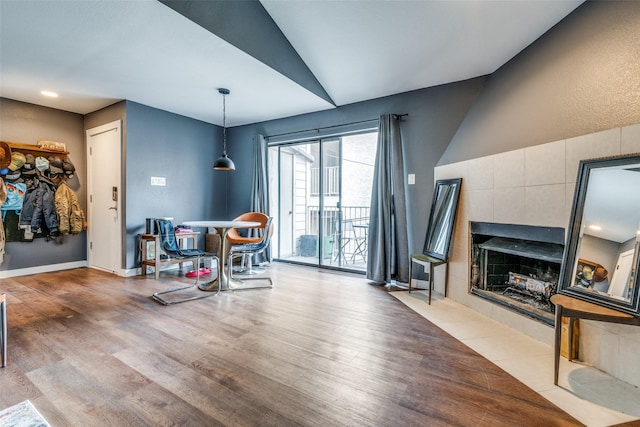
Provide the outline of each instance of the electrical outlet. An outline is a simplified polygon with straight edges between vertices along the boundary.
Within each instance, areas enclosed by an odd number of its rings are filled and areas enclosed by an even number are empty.
[[[415,183],[415,174],[408,174],[408,185],[414,185]]]
[[[151,180],[151,185],[154,186],[166,186],[166,178],[164,177],[153,177],[152,175]]]

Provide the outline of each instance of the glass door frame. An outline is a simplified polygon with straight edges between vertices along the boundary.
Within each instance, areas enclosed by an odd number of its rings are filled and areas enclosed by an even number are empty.
[[[349,268],[349,264],[343,261],[341,250],[342,242],[335,243],[327,237],[343,236],[341,230],[333,231],[325,237],[327,230],[332,230],[332,223],[337,220],[337,227],[342,228],[340,218],[343,214],[343,186],[344,182],[343,175],[343,137],[353,136],[361,134],[377,133],[377,129],[368,128],[359,131],[336,135],[331,135],[272,143],[268,143],[268,150],[277,149],[277,176],[275,180],[277,184],[277,200],[273,200],[278,205],[276,222],[277,230],[281,230],[282,218],[282,179],[281,175],[282,167],[282,148],[317,144],[318,148],[318,210],[316,214],[317,228],[316,236],[317,252],[313,262],[291,259],[282,256],[282,233],[278,233],[276,241],[278,246],[277,258],[274,253],[274,261],[304,265],[361,274],[366,273],[360,268]],[[326,216],[327,201],[324,188],[327,183],[326,172],[326,151],[328,143],[337,143],[338,172],[336,215]],[[296,242],[298,238],[294,224],[292,230],[293,253],[296,253]],[[324,255],[331,250],[330,257],[327,262]],[[309,225],[311,216],[307,214],[305,220]],[[332,244],[333,248],[327,248],[327,244]],[[295,211],[295,194],[294,197],[294,213]],[[295,169],[291,172],[295,175]]]

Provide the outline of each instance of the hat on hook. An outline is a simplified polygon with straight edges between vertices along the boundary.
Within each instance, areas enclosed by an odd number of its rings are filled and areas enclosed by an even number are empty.
[[[43,171],[49,169],[49,161],[45,158],[41,156],[35,158],[35,165],[38,170]]]
[[[25,156],[23,153],[17,152],[13,152],[11,156],[11,161],[8,167],[10,170],[15,171],[21,168],[24,164],[26,160]]]
[[[74,176],[75,170],[75,166],[68,159],[63,162],[62,167],[62,168],[67,176],[67,178],[73,178]]]

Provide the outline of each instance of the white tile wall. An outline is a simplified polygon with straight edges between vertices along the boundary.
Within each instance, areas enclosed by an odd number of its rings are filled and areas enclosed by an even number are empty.
[[[640,153],[640,124],[636,124],[638,125],[629,126],[622,128],[621,143],[621,151],[624,153]]]
[[[613,129],[592,134],[577,137],[566,140],[566,182],[576,183],[577,174],[580,160],[588,158],[595,158],[611,156],[621,154],[621,128]],[[589,157],[584,157],[586,152]]]
[[[565,215],[565,201],[566,197],[565,184],[555,184],[532,186],[525,187],[525,205],[526,211],[523,217],[524,221],[520,222],[528,225],[562,227],[567,227],[568,223],[568,219]]]
[[[448,297],[478,312],[524,333],[549,345],[553,345],[553,328],[508,310],[469,293],[469,242],[468,221],[479,221],[549,226],[568,228],[573,202],[579,160],[627,153],[640,152],[640,124],[596,133],[437,167],[434,172],[435,180],[463,177],[462,189],[448,273]],[[640,327],[589,322],[581,324],[581,354],[584,362],[640,388],[640,369],[636,366],[640,350]]]
[[[565,141],[561,140],[556,142],[530,147],[524,149],[525,161],[525,186],[532,186],[565,183]]]
[[[525,163],[524,150],[517,150],[503,153],[493,156],[494,160],[494,186],[496,189],[513,187],[524,187],[525,183]]]

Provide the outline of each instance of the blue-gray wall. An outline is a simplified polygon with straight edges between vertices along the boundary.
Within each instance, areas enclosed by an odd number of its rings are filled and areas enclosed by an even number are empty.
[[[137,234],[145,232],[145,218],[173,217],[175,226],[184,221],[220,218],[215,214],[221,209],[220,205],[225,198],[225,174],[212,169],[213,162],[221,153],[221,127],[128,101],[126,105],[127,127],[125,156],[126,160],[126,226],[126,268],[137,266]],[[151,176],[166,178],[166,186],[150,186]],[[204,248],[204,236],[202,235],[199,244]]]
[[[47,140],[64,142],[77,172],[76,177],[68,181],[70,188],[76,192],[82,206],[86,211],[86,158],[84,138],[83,115],[76,114],[3,98],[0,98],[0,140],[37,145],[37,140]],[[62,244],[40,238],[36,239],[32,242],[6,242],[4,262],[0,266],[0,270],[13,270],[55,264],[69,263],[86,260],[87,243],[85,231],[77,236],[65,236]]]
[[[385,113],[408,114],[403,120],[401,126],[403,137],[406,173],[416,174],[416,185],[407,186],[408,198],[410,246],[415,250],[422,248],[434,185],[433,170],[464,117],[483,87],[485,77],[400,94],[344,106],[330,110],[233,128],[229,132],[228,153],[235,163],[237,170],[229,175],[226,217],[232,218],[249,209],[253,160],[253,138],[258,134],[271,135],[333,126],[377,118]]]

